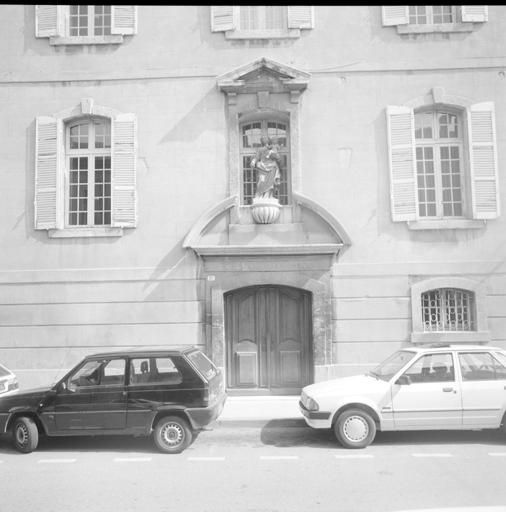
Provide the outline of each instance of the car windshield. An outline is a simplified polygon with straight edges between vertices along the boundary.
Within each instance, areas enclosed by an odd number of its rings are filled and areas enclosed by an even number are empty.
[[[188,357],[193,364],[197,367],[208,381],[218,374],[218,369],[201,351],[197,350],[187,355]]]
[[[379,365],[373,370],[369,374],[381,380],[388,381],[404,367],[417,353],[414,352],[402,350],[395,353]]]

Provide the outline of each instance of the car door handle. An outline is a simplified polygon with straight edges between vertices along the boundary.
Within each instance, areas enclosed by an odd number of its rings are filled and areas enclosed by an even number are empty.
[[[443,391],[446,392],[452,392],[453,390],[453,388],[443,388]]]

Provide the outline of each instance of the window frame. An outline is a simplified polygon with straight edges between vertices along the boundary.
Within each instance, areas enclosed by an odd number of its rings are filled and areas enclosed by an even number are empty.
[[[487,326],[487,302],[486,289],[484,284],[469,279],[453,277],[434,277],[422,279],[411,286],[411,304],[412,332],[410,337],[412,344],[453,343],[466,343],[479,344],[491,342],[491,334]],[[440,289],[458,289],[474,294],[474,306],[475,310],[474,323],[474,330],[470,331],[423,331],[422,294],[429,291]]]
[[[386,112],[390,179],[391,213],[393,223],[407,221],[409,230],[438,229],[478,229],[484,227],[486,220],[500,218],[500,199],[498,178],[497,141],[495,125],[494,104],[490,102],[476,103],[469,99],[463,97],[447,94],[442,87],[434,87],[429,94],[409,101],[400,106],[387,106]],[[452,218],[436,219],[419,216],[416,157],[415,112],[437,109],[452,112],[461,112],[463,128],[463,158],[464,170],[462,174],[465,186],[464,190],[466,201],[465,218]]]
[[[65,124],[65,173],[64,177],[65,187],[65,219],[64,224],[66,229],[83,228],[107,228],[112,226],[112,214],[113,210],[112,201],[112,132],[110,135],[111,143],[109,148],[102,148],[72,149],[70,143],[70,132],[72,127],[86,125],[88,126],[88,147],[95,141],[96,131],[96,125],[100,122],[106,124],[112,129],[110,119],[104,118],[95,117],[91,118],[78,118],[72,122]],[[87,203],[87,216],[88,222],[85,224],[70,224],[70,190],[71,184],[70,177],[71,169],[70,162],[72,158],[81,158],[85,156],[88,160]],[[95,209],[96,193],[96,170],[95,165],[96,161],[96,157],[109,157],[111,164],[109,171],[111,174],[111,179],[109,183],[111,190],[110,196],[111,206],[110,211],[111,223],[95,224],[94,217],[97,212]],[[93,222],[90,222],[90,218],[93,218]]]
[[[251,116],[246,116],[241,121],[239,125],[239,144],[240,192],[240,202],[241,206],[251,206],[252,202],[246,202],[245,195],[245,177],[246,171],[244,165],[244,158],[248,156],[253,157],[256,153],[256,147],[246,148],[243,145],[243,128],[248,125],[257,123],[261,124],[261,132],[260,136],[268,135],[268,123],[282,124],[286,126],[286,144],[279,153],[286,158],[286,167],[280,166],[281,180],[279,195],[287,199],[279,201],[284,206],[288,206],[292,204],[291,175],[291,165],[290,150],[291,146],[290,133],[290,124],[288,116],[277,113],[268,112],[263,115],[259,114]],[[252,199],[254,198],[256,187],[256,183],[252,183]],[[286,194],[281,193],[282,187],[286,187]],[[255,173],[251,171],[253,178]]]
[[[230,6],[211,6],[211,28],[212,32],[225,32],[225,39],[268,39],[291,38],[300,38],[300,29],[310,29],[314,28],[314,10],[313,6],[286,6],[286,15],[287,23],[285,28],[269,29],[265,28],[253,29],[241,29],[241,5],[232,5]],[[254,6],[257,7],[267,7],[265,6]]]
[[[92,98],[84,98],[78,106],[58,112],[52,116],[38,116],[36,124],[35,205],[34,212],[36,230],[47,230],[49,238],[98,237],[122,237],[124,228],[136,228],[138,223],[137,210],[137,122],[135,113],[124,113],[107,107],[95,106]],[[67,225],[66,218],[67,209],[66,202],[65,177],[67,173],[66,134],[66,126],[82,119],[88,119],[92,117],[109,119],[111,124],[112,190],[112,224],[108,226],[83,227]]]
[[[399,5],[392,6],[381,6],[382,12],[382,22],[383,26],[396,26],[398,34],[415,34],[438,33],[461,32],[473,32],[475,22],[482,23],[488,21],[488,6],[466,6],[468,5],[455,6],[455,20],[451,23],[409,24],[409,6]],[[431,8],[432,13],[432,6],[426,6]]]
[[[49,43],[51,46],[72,45],[123,44],[123,36],[137,34],[137,6],[133,5],[111,5],[111,34],[97,36],[93,35],[81,36],[69,36],[70,22],[70,5],[35,5],[35,34],[37,38],[49,38]]]
[[[415,110],[414,114],[415,118],[415,158],[417,166],[417,181],[416,185],[417,199],[417,218],[422,221],[467,219],[470,215],[467,205],[467,198],[470,194],[467,188],[469,174],[469,166],[466,156],[464,140],[468,139],[464,126],[462,112],[456,109],[450,107],[440,108]],[[444,215],[444,191],[442,166],[441,147],[459,147],[459,160],[461,187],[460,185],[462,215]],[[420,188],[418,183],[420,176],[418,172],[418,157],[417,159],[418,148],[433,148],[433,154],[434,175],[435,183],[435,195],[436,215],[421,215],[420,210]],[[441,114],[448,114],[457,116],[457,126],[459,137],[455,138],[440,138],[439,131],[438,116]],[[431,113],[431,127],[433,136],[430,138],[416,138],[416,115],[426,113]]]

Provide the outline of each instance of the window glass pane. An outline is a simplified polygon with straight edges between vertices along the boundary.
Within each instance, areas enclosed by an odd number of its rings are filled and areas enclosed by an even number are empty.
[[[103,123],[95,123],[95,149],[110,148],[111,146],[111,125]]]
[[[259,6],[240,6],[240,28],[243,30],[256,30],[260,29],[259,12]]]
[[[426,6],[409,6],[409,24],[427,24],[427,10]]]
[[[471,381],[494,380],[496,379],[495,367],[493,359],[490,353],[476,353],[471,352],[467,353],[463,353],[459,354],[459,359],[463,381]]]
[[[286,14],[286,6],[265,6],[265,29],[281,29],[287,27]]]
[[[387,381],[394,377],[405,365],[414,358],[416,353],[402,350],[395,353],[388,358],[379,365],[371,372],[375,375],[381,380]]]
[[[130,371],[130,384],[138,385],[147,384],[157,384],[159,383],[176,385],[182,383],[182,374],[174,363],[174,359],[167,357],[160,358],[137,358],[131,360]]]
[[[242,138],[243,148],[255,148],[261,146],[260,137],[261,139],[261,123],[254,123],[243,126],[243,136]]]
[[[416,361],[404,374],[410,377],[412,384],[438,382],[450,382],[455,381],[452,355],[448,353],[438,353],[436,354],[427,354]]]
[[[101,366],[100,377],[99,385],[124,385],[125,381],[125,365],[126,361],[123,359],[115,359],[103,362]]]
[[[94,15],[94,35],[98,36],[107,35],[111,35],[111,6],[103,6],[94,6],[95,10]]]
[[[452,12],[452,6],[432,6],[433,14],[433,23],[437,24],[444,23],[453,23]]]
[[[454,138],[458,138],[458,129],[457,116],[453,114],[444,113],[440,113],[438,116],[439,132],[439,136],[441,139]]]
[[[89,127],[88,123],[85,124],[81,124],[70,127],[69,134],[70,132],[70,149],[88,149],[88,133]]]
[[[432,113],[430,112],[415,113],[415,138],[420,139],[432,139]]]
[[[69,35],[72,36],[88,36],[88,6],[84,5],[78,6],[72,5],[70,6],[69,21],[70,22]]]
[[[79,387],[83,387],[96,386],[99,381],[99,373],[100,369],[101,361],[90,361],[86,363],[69,378],[67,384],[68,388],[73,389]]]
[[[435,202],[435,197],[436,197],[434,185],[435,181],[434,176],[433,148],[430,147],[416,148],[417,164],[417,172],[418,176],[417,180],[419,192],[424,192],[424,194],[419,194],[419,213],[420,217],[435,216],[435,205],[430,204]]]

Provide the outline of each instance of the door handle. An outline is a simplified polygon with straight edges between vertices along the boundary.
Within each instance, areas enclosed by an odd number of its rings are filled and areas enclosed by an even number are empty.
[[[453,388],[443,388],[443,391],[446,392],[452,392],[453,390]]]

